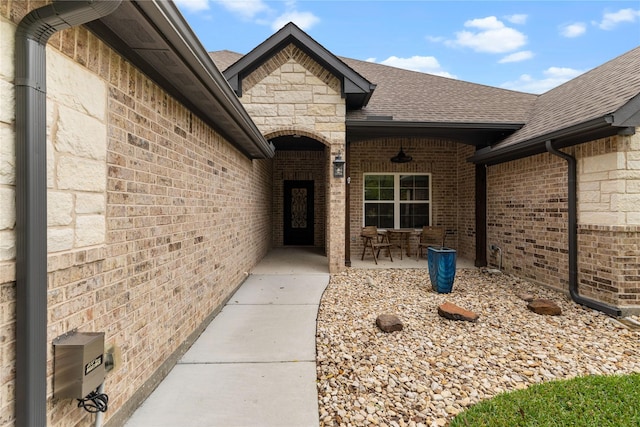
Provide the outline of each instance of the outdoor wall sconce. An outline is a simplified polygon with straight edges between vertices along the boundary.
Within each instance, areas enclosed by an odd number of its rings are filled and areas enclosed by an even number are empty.
[[[334,178],[343,178],[345,174],[345,160],[342,159],[341,154],[342,153],[338,153],[335,158],[333,162],[333,174]]]

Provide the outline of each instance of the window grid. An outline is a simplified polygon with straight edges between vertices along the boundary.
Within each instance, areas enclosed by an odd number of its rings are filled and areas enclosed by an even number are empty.
[[[364,175],[363,201],[363,213],[364,225],[374,225],[380,228],[420,228],[424,225],[430,225],[431,219],[431,174],[407,174],[403,173],[383,174],[370,173]]]

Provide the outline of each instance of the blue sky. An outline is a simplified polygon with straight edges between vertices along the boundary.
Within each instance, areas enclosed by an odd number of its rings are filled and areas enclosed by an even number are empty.
[[[629,50],[640,45],[640,0],[580,1],[442,1],[286,0],[277,1],[255,0],[175,0],[176,4],[204,46],[208,51],[229,50],[245,54],[265,40],[288,22],[293,22],[335,55],[380,63],[487,85],[534,93],[542,93]]]

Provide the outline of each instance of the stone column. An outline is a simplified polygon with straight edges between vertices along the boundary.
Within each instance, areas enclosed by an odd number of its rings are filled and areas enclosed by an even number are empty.
[[[326,241],[327,249],[327,256],[329,260],[329,270],[332,275],[345,269],[345,213],[346,205],[345,201],[346,193],[346,178],[334,178],[333,173],[333,162],[338,153],[344,156],[345,148],[345,143],[333,143],[328,151],[329,157],[326,162],[328,167],[327,175],[328,179],[327,192],[327,237]]]

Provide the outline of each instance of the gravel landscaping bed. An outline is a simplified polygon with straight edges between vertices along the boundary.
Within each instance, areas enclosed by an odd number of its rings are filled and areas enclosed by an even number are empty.
[[[604,314],[576,304],[563,294],[508,275],[490,274],[478,269],[457,270],[452,294],[438,294],[431,290],[427,269],[400,269],[374,270],[353,268],[333,276],[322,298],[317,321],[317,366],[320,426],[445,426],[458,413],[473,404],[502,392],[524,388],[535,383],[592,374],[616,374],[640,372],[640,331],[628,330]],[[561,316],[542,316],[529,311],[526,302],[519,297],[524,293],[552,300],[562,308]],[[447,301],[480,315],[476,322],[452,321],[438,316],[437,307]],[[402,331],[384,333],[375,324],[379,314],[396,314],[405,325]]]

